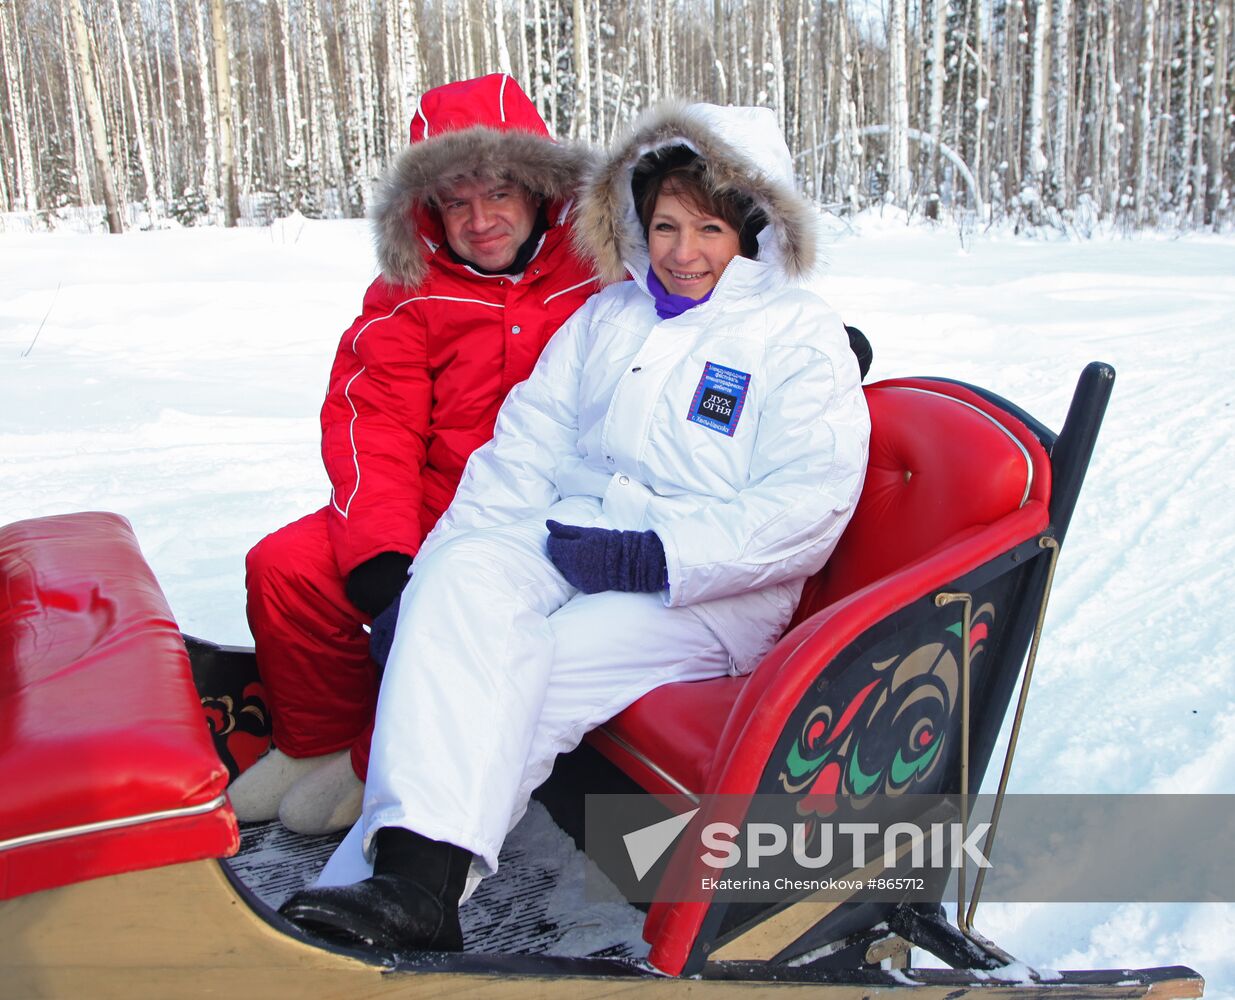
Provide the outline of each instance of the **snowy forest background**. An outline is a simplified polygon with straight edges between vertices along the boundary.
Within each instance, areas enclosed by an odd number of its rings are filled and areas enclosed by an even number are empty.
[[[808,192],[837,214],[888,203],[917,216],[946,218],[968,228],[994,223],[1088,234],[1099,228],[1230,231],[1235,127],[1235,0],[669,0],[0,0],[0,213],[0,228],[51,228],[71,220],[114,231],[176,219],[182,224],[264,222],[296,210],[309,217],[360,216],[367,208],[373,182],[404,143],[417,94],[445,81],[505,70],[521,82],[557,136],[604,143],[646,105],[666,96],[770,106],[778,112]]]

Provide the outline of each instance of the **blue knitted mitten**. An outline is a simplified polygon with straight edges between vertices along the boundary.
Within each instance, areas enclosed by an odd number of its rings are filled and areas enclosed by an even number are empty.
[[[549,519],[546,523],[549,533],[547,548],[549,557],[568,582],[585,593],[597,593],[605,591],[654,592],[666,588],[666,560],[663,544],[654,531],[626,531],[566,525]]]
[[[378,666],[384,670],[391,650],[401,601],[401,594],[372,620],[370,636],[370,656]]]

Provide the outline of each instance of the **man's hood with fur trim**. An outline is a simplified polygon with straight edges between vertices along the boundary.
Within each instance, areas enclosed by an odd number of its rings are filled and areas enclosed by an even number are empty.
[[[644,114],[584,187],[576,217],[576,241],[581,251],[595,261],[602,280],[620,281],[630,268],[646,270],[648,257],[646,240],[635,206],[630,183],[635,166],[643,156],[656,150],[685,144],[705,163],[704,181],[716,192],[737,191],[749,197],[768,216],[768,225],[759,237],[759,259],[781,269],[790,280],[799,281],[813,270],[817,256],[818,228],[816,211],[796,188],[789,151],[769,108],[667,104]]]
[[[428,259],[443,240],[443,230],[433,200],[451,185],[462,180],[509,180],[519,183],[550,205],[550,223],[554,225],[575,197],[593,157],[585,148],[553,142],[530,100],[508,76],[498,75],[446,85],[424,94],[413,118],[412,143],[399,154],[381,183],[372,216],[378,259],[387,282],[416,287],[427,273]]]

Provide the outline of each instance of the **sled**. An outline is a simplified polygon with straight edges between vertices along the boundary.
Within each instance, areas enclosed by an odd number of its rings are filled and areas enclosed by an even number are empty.
[[[580,930],[560,914],[534,916],[518,934],[473,933],[462,910],[469,949],[457,954],[370,952],[326,945],[278,916],[273,881],[287,876],[294,890],[311,878],[338,838],[296,838],[272,824],[239,827],[226,797],[227,783],[264,749],[270,727],[251,651],[182,636],[126,520],[112,513],[82,513],[18,522],[0,530],[0,962],[5,995],[120,997],[736,996],[818,995],[838,1000],[911,992],[914,997],[1196,997],[1204,981],[1188,967],[1038,972],[1017,962],[976,931],[974,886],[961,887],[955,925],[943,916],[943,887],[930,903],[854,897],[826,903],[807,895],[766,904],[734,903],[720,897],[653,903],[641,918],[646,957],[612,945],[566,954],[552,935]],[[872,418],[871,462],[859,506],[829,565],[808,583],[790,628],[751,675],[660,687],[590,734],[580,749],[562,758],[538,799],[561,836],[576,826],[582,794],[622,789],[697,799],[706,794],[852,797],[854,774],[897,791],[967,794],[981,785],[1006,714],[1013,712],[1012,735],[999,786],[1006,786],[1056,564],[1113,384],[1114,370],[1096,362],[1085,369],[1058,437],[1011,403],[974,386],[937,378],[893,379],[865,387]],[[538,829],[481,889],[510,872],[521,900],[543,903],[556,889],[528,877],[546,836]],[[678,875],[702,863],[680,843],[665,867]],[[912,968],[914,950],[930,952],[951,968]],[[887,766],[898,754],[919,756],[909,770]]]

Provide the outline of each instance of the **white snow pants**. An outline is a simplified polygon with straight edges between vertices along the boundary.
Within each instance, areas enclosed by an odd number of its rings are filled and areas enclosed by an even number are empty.
[[[396,634],[380,692],[362,818],[328,864],[318,884],[341,884],[369,875],[373,836],[383,826],[399,826],[472,851],[481,874],[495,872],[503,839],[525,811],[532,791],[549,776],[556,755],[574,748],[586,733],[662,683],[716,677],[729,672],[729,655],[714,635],[688,608],[666,608],[661,593],[580,593],[565,581],[546,555],[546,516],[566,523],[604,525],[598,500],[571,497],[532,520],[461,533],[415,561],[413,575],[402,598]]]

